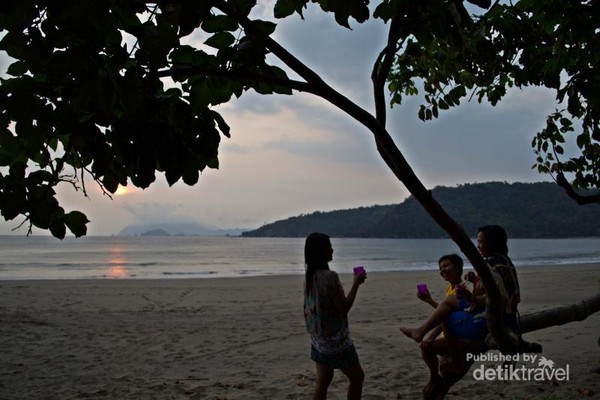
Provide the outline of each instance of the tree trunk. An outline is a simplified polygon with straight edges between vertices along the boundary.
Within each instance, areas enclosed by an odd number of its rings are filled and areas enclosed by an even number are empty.
[[[553,326],[562,325],[571,322],[584,320],[589,316],[596,312],[600,311],[600,292],[594,296],[578,303],[554,308],[534,313],[521,316],[521,332],[525,333],[543,329]]]
[[[237,21],[243,28],[248,36],[261,43],[286,65],[304,79],[306,83],[305,90],[327,101],[363,125],[373,134],[379,154],[392,172],[436,222],[458,246],[479,275],[487,295],[487,321],[489,330],[500,350],[508,353],[516,351],[518,347],[518,340],[506,327],[503,322],[504,306],[499,289],[486,262],[479,253],[469,236],[457,222],[450,216],[425,187],[416,175],[402,153],[385,127],[385,112],[381,108],[384,88],[380,81],[386,76],[391,64],[385,64],[380,72],[382,76],[374,76],[376,104],[379,115],[374,116],[335,90],[322,80],[320,76],[305,65],[270,37],[253,25],[245,15],[238,13],[236,9],[226,2],[216,3],[217,8]],[[397,32],[389,32],[392,39],[397,37]]]

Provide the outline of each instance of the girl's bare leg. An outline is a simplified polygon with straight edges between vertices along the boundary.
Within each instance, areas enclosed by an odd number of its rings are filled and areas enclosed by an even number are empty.
[[[333,378],[334,374],[334,370],[326,367],[322,364],[316,362],[316,381],[315,390],[313,396],[313,400],[326,400],[328,388]]]
[[[420,343],[428,332],[435,327],[444,322],[449,313],[458,309],[459,307],[459,300],[454,296],[448,296],[442,301],[434,311],[422,325],[416,328],[401,327],[400,329],[407,337],[411,338],[417,342]]]
[[[439,372],[439,364],[438,355],[442,355],[448,353],[448,344],[444,338],[438,338],[427,346],[421,348],[422,357],[430,372],[430,377],[428,382],[423,389],[424,398],[429,398],[437,389],[443,380]]]
[[[360,400],[362,396],[362,389],[365,375],[360,363],[358,363],[346,369],[342,369],[342,371],[350,381],[348,389],[347,398],[349,400]]]

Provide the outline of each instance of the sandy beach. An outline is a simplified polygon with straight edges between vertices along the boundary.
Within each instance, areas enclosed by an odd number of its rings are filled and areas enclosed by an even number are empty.
[[[302,276],[270,276],[222,279],[183,280],[86,280],[0,281],[0,399],[227,399],[309,399],[314,385],[314,366],[309,357],[309,346],[302,315]],[[363,399],[419,399],[428,372],[420,357],[418,345],[401,334],[397,328],[402,325],[416,325],[431,311],[430,307],[415,298],[415,283],[425,282],[438,299],[442,298],[444,283],[435,271],[415,272],[370,273],[360,292],[350,315],[350,328],[366,374]],[[525,339],[543,344],[542,356],[553,362],[553,368],[568,368],[570,379],[561,381],[475,380],[471,371],[449,392],[448,399],[553,399],[600,398],[600,312],[585,320],[526,334]],[[518,267],[522,294],[521,313],[525,314],[575,302],[596,294],[600,288],[600,263],[571,266]],[[330,391],[330,399],[345,399],[346,381],[338,372]],[[349,288],[352,276],[341,275],[342,284]]]

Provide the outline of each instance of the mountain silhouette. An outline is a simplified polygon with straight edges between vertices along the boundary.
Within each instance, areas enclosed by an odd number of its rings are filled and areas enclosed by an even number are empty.
[[[445,209],[463,228],[469,234],[475,235],[479,225],[498,224],[505,228],[511,238],[540,238],[595,237],[600,236],[600,205],[594,204],[579,206],[565,194],[564,190],[550,182],[522,183],[490,182],[461,185],[457,187],[437,187],[432,190],[433,195]],[[412,196],[400,204],[380,205],[343,210],[305,214],[267,224],[255,230],[244,232],[241,236],[250,237],[304,237],[312,232],[320,231],[335,237],[380,238],[442,238],[447,236]]]

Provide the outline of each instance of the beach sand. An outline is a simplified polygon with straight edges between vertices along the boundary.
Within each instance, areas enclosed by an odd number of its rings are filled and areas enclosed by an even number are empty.
[[[244,399],[309,399],[314,385],[314,365],[309,356],[309,339],[304,329],[302,306],[303,276],[272,276],[220,279],[188,280],[126,280],[0,281],[0,399]],[[427,316],[432,308],[416,299],[415,283],[426,282],[436,298],[442,298],[444,283],[435,271],[415,272],[370,273],[349,315],[350,327],[365,372],[364,399],[419,399],[428,372],[420,357],[418,345],[401,334],[397,327],[416,325]],[[585,320],[526,334],[524,339],[542,344],[544,349],[541,355],[554,362],[554,368],[569,368],[569,380],[557,382],[517,381],[476,381],[471,371],[449,391],[447,399],[553,399],[600,398],[600,312]],[[522,296],[521,314],[573,303],[599,292],[600,264],[570,266],[519,267]],[[337,371],[328,399],[345,399],[347,383],[342,374]],[[341,275],[342,282],[348,289],[352,279],[349,275]]]

